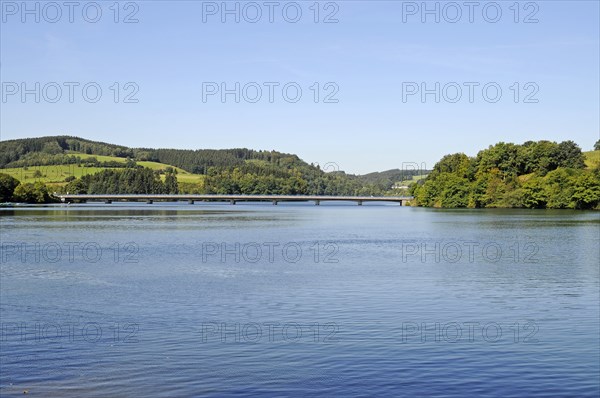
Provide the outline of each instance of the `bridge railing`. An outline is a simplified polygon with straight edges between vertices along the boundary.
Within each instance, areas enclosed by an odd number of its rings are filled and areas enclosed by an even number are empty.
[[[193,201],[229,201],[233,204],[238,201],[272,201],[274,205],[279,202],[294,201],[314,201],[316,205],[323,201],[353,201],[362,204],[362,202],[397,202],[403,205],[414,199],[414,197],[408,196],[343,196],[321,195],[233,195],[199,194],[60,194],[55,196],[64,202],[71,201],[83,201],[94,200],[110,202],[115,201],[146,201],[150,203],[154,201],[189,201],[193,203]]]

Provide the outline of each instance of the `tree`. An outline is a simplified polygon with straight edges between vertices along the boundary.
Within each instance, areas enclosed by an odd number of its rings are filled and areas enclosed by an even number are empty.
[[[52,201],[48,192],[46,185],[41,182],[36,182],[34,183],[29,183],[21,184],[17,186],[14,192],[14,196],[16,201],[28,203],[47,203]]]
[[[465,178],[450,174],[446,174],[441,178],[443,182],[442,189],[439,196],[439,203],[440,207],[457,208],[467,207],[469,203],[469,181]]]
[[[478,173],[486,173],[493,169],[497,169],[500,173],[502,177],[507,176],[514,176],[519,174],[523,168],[521,163],[522,161],[519,151],[519,146],[511,143],[501,142],[493,146],[491,146],[487,149],[479,152],[476,160]]]
[[[575,183],[573,197],[576,209],[592,209],[600,207],[600,179],[596,173],[583,173],[576,179]]]
[[[438,173],[452,173],[460,177],[465,177],[469,168],[470,162],[468,156],[463,153],[455,153],[457,154],[448,155],[444,156],[439,162],[437,162],[431,174],[435,177]]]
[[[72,181],[70,181],[66,186],[64,190],[70,194],[85,194],[89,193],[87,191],[88,187],[85,182],[81,179],[76,179]]]
[[[582,152],[580,147],[573,141],[570,140],[561,142],[558,146],[557,155],[556,154],[557,159],[558,167],[563,167],[570,168],[581,169],[585,168],[584,156]]]
[[[42,148],[42,152],[49,154],[58,154],[63,152],[63,150],[59,144],[59,143],[55,141],[53,142],[46,142]]]
[[[19,185],[19,181],[13,177],[7,174],[0,173],[0,202],[7,202],[12,201],[15,188]]]
[[[126,168],[119,170],[107,169],[95,174],[89,174],[70,182],[65,189],[70,193],[107,194],[161,194],[166,192],[165,185],[161,180],[159,172],[148,168],[136,167],[138,168]],[[177,180],[171,180],[172,190],[176,192]]]
[[[166,171],[165,184],[164,182],[165,188],[165,192],[168,194],[178,194],[179,192],[177,179],[176,174],[176,170],[172,168],[167,168]]]
[[[558,167],[558,160],[557,156],[558,150],[558,144],[555,142],[541,140],[537,142],[529,142],[525,145],[521,155],[521,157],[523,164],[522,168],[523,174],[527,174],[535,172],[542,176],[555,169]]]
[[[505,175],[497,168],[493,168],[487,173],[479,177],[484,179],[483,185],[485,189],[479,199],[481,207],[503,207],[505,206],[503,202],[505,194],[510,191],[510,187],[508,183],[512,180]]]
[[[547,198],[546,193],[542,187],[541,178],[539,177],[533,177],[525,183],[522,188],[522,202],[525,207],[530,208],[546,208]]]
[[[555,208],[559,209],[564,208],[574,208],[575,205],[572,199],[573,196],[574,182],[577,176],[576,173],[582,173],[582,171],[571,169],[559,168],[547,174],[547,175],[541,183],[547,198],[547,208]]]
[[[594,150],[600,150],[600,138],[594,145]]]
[[[584,156],[579,146],[571,140],[559,143],[548,141],[529,141],[521,145],[501,142],[479,152],[475,158],[469,158],[463,154],[445,155],[435,166],[422,185],[415,185],[411,189],[416,205],[439,207],[515,207],[538,208],[572,208],[585,209],[598,208],[600,204],[600,167],[593,170],[585,170]]]

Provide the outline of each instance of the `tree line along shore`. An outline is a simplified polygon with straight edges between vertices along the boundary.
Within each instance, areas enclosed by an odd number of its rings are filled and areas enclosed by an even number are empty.
[[[172,194],[319,195],[370,196],[414,195],[413,206],[448,208],[540,208],[563,209],[600,209],[600,139],[595,145],[594,151],[584,152],[575,142],[530,141],[520,144],[500,142],[481,151],[474,158],[461,153],[446,155],[430,170],[395,170],[358,176],[344,173],[329,164],[325,167],[304,162],[298,156],[274,151],[258,151],[246,149],[214,150],[191,150],[132,148],[82,139],[77,137],[59,136],[0,141],[0,202],[48,203],[56,200],[51,193],[92,194]]]

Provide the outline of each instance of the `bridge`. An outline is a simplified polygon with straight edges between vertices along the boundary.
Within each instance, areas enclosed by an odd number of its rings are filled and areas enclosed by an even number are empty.
[[[267,201],[276,206],[279,202],[301,202],[312,201],[318,206],[321,202],[332,201],[351,201],[361,205],[365,202],[392,202],[404,206],[415,198],[408,196],[391,196],[387,197],[359,196],[332,196],[310,195],[234,195],[196,194],[60,194],[56,196],[63,202],[67,203],[76,202],[99,201],[109,204],[115,201],[122,201],[135,202],[144,201],[151,204],[155,201],[188,201],[189,204],[193,204],[197,201],[211,202],[216,201],[223,202],[229,202],[234,206],[237,202],[260,201]]]

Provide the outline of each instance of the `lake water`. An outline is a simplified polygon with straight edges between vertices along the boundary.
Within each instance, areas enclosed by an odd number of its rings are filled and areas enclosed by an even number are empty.
[[[596,212],[496,210],[433,210],[369,204],[278,204],[120,204],[1,208],[0,314],[1,318],[0,395],[58,397],[308,396],[548,396],[596,397],[600,394],[599,298],[600,214]]]

